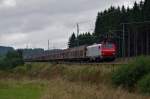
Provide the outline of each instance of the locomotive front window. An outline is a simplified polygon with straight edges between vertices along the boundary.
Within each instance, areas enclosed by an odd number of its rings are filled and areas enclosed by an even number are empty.
[[[113,48],[113,44],[105,44],[101,47],[106,48]]]
[[[107,48],[113,48],[113,44],[107,44]]]

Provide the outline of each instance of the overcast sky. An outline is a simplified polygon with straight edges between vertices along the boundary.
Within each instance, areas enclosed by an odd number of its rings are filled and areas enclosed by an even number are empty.
[[[15,48],[26,48],[27,46],[33,48],[43,48],[47,49],[47,44],[48,38],[50,41],[50,48],[66,48],[67,46],[68,39],[72,32],[76,32],[76,23],[79,23],[81,32],[87,31],[93,31],[96,18],[97,14],[98,11],[102,11],[106,9],[112,5],[117,6],[126,5],[124,6],[129,6],[131,7],[135,1],[139,2],[140,0],[0,0],[0,46],[11,46]]]

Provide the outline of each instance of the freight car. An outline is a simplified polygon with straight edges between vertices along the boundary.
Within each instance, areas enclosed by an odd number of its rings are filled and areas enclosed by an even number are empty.
[[[117,53],[115,44],[113,43],[108,42],[104,42],[100,44],[96,44],[89,46],[81,46],[73,48],[65,49],[55,53],[46,54],[40,55],[36,55],[32,57],[29,57],[31,58],[26,60],[31,61],[100,61],[104,59],[109,59],[114,60],[116,56]]]

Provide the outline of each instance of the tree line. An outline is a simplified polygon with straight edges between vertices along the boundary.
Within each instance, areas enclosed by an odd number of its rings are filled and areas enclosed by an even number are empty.
[[[7,52],[7,54],[2,56],[0,56],[0,70],[7,70],[7,71],[12,69],[18,66],[20,66],[24,65],[24,59],[23,61],[22,51],[20,50],[14,51],[16,50]]]
[[[150,54],[150,9],[150,0],[144,0],[146,1],[142,1],[139,3],[135,2],[133,7],[131,8],[123,6],[121,7],[116,7],[112,6],[106,10],[102,11],[103,12],[98,12],[96,21],[94,33],[82,33],[77,37],[74,32],[69,39],[68,46],[69,48],[78,46],[83,45],[89,45],[95,43],[99,43],[105,39],[110,39],[114,42],[116,43],[118,50],[118,56],[130,56],[145,55]],[[123,34],[124,32],[124,36]]]

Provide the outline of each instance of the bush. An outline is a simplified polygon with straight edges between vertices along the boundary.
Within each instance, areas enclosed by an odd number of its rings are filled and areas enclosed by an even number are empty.
[[[145,76],[138,82],[138,87],[141,92],[145,93],[150,94],[150,74],[149,74]]]
[[[24,63],[22,56],[16,51],[11,51],[13,52],[8,52],[5,57],[0,60],[0,69],[3,70],[9,70],[14,68],[20,65],[23,65]]]
[[[25,66],[19,66],[21,67],[17,67],[13,69],[13,73],[17,74],[17,73],[21,75],[22,73],[22,75],[27,73],[28,71],[27,72],[27,67]]]
[[[124,87],[128,87],[129,88],[134,87],[134,86],[140,78],[144,76],[145,75],[150,72],[150,58],[148,57],[146,57],[142,56],[137,58],[136,59],[127,65],[124,66],[120,68],[115,72],[114,72],[112,76],[112,80],[113,84],[118,85],[116,86],[120,86],[120,85]]]

